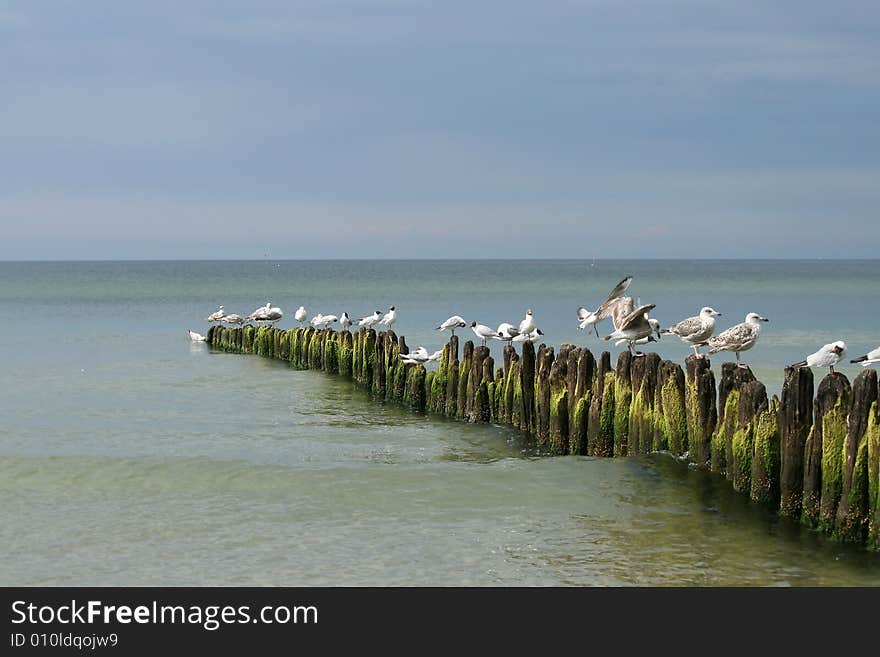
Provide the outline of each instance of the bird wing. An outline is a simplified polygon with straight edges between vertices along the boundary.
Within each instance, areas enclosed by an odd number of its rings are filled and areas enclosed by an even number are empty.
[[[753,339],[755,334],[755,328],[749,323],[745,322],[734,326],[724,331],[718,335],[709,339],[708,343],[712,347],[738,347],[747,343]]]
[[[620,322],[629,314],[634,310],[633,298],[629,297],[623,297],[613,300],[602,305],[596,312],[599,322],[611,316],[615,329],[620,328]]]
[[[608,296],[603,304],[613,300],[621,296],[628,288],[633,280],[633,276],[628,276],[623,279],[616,285]]]
[[[689,317],[670,327],[669,332],[670,332],[681,337],[686,337],[698,332],[702,329],[702,322],[700,318],[696,316],[694,317]]]
[[[623,317],[620,324],[617,328],[620,330],[625,330],[634,326],[641,321],[647,322],[645,315],[657,306],[654,304],[646,304],[648,305],[643,305]]]

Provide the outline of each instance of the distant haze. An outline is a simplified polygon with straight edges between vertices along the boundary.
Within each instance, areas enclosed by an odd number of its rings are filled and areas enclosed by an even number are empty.
[[[10,0],[0,6],[0,259],[242,258],[562,258],[876,257],[880,188],[880,7],[876,2],[643,0],[442,2],[384,0],[208,2]]]

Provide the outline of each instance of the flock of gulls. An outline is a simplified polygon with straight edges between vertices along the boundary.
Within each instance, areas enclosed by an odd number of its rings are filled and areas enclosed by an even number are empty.
[[[617,284],[605,300],[592,312],[581,306],[577,312],[578,330],[592,329],[599,338],[599,324],[609,318],[614,329],[602,339],[614,340],[617,346],[626,345],[634,358],[645,355],[634,346],[658,341],[663,334],[675,335],[692,348],[697,358],[705,358],[699,348],[708,347],[709,356],[724,351],[734,352],[738,367],[748,367],[740,361],[740,353],[751,349],[759,339],[763,324],[770,320],[754,312],[748,313],[743,321],[715,335],[716,319],[721,313],[706,305],[697,314],[666,328],[648,314],[655,308],[655,304],[642,304],[625,294],[634,277],[628,276]],[[503,341],[509,344],[535,341],[544,335],[536,323],[532,310],[528,309],[523,320],[517,325],[505,322],[495,328],[473,321],[469,323],[456,314],[435,327],[437,331],[450,331],[453,336],[456,329],[470,328],[484,347],[489,339]],[[345,330],[352,326],[370,328],[380,325],[390,329],[398,319],[394,305],[385,314],[378,310],[355,321],[344,311],[341,316],[318,313],[309,319],[305,308],[301,305],[294,314],[294,319],[301,325],[307,321],[317,329],[324,329],[337,322]],[[247,316],[226,313],[223,305],[205,319],[210,323],[237,325],[251,323],[275,326],[283,317],[282,310],[268,302]],[[828,367],[832,375],[837,375],[834,368],[846,355],[846,344],[835,340],[791,367]],[[409,353],[399,355],[405,364],[423,364],[439,361],[443,350],[429,353],[423,345]],[[850,361],[866,367],[880,365],[880,346],[865,355]],[[191,341],[205,341],[205,336],[189,329],[188,333]]]

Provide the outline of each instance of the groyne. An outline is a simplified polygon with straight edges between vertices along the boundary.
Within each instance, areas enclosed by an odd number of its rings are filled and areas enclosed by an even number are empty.
[[[524,343],[520,354],[511,346],[504,347],[503,360],[497,368],[488,348],[466,341],[460,350],[459,337],[454,335],[444,347],[437,371],[427,371],[423,365],[405,365],[398,356],[409,352],[404,336],[364,329],[355,332],[308,328],[283,329],[248,326],[234,328],[211,326],[206,339],[213,349],[280,359],[299,369],[319,370],[349,378],[378,399],[470,422],[489,422],[512,427],[530,435],[540,449],[549,453],[618,457],[662,451],[726,478],[735,489],[751,499],[837,540],[880,548],[880,391],[876,370],[865,370],[851,383],[844,375],[825,376],[815,390],[812,370],[787,368],[780,398],[771,396],[750,371],[725,362],[717,380],[708,358],[687,357],[684,368],[653,353],[636,358],[623,351],[613,366],[608,351],[595,358],[591,350],[564,343],[560,348]]]

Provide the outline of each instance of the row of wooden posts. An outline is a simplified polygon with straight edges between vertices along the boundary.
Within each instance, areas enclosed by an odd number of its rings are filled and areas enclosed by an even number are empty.
[[[835,539],[880,547],[880,390],[876,371],[866,369],[851,384],[844,375],[824,377],[815,394],[812,370],[787,368],[781,398],[768,398],[765,386],[749,371],[724,362],[718,382],[707,358],[687,357],[685,369],[652,353],[636,358],[622,351],[614,368],[608,351],[596,359],[589,350],[564,343],[559,349],[523,343],[521,356],[511,345],[504,348],[502,366],[497,368],[488,348],[467,340],[460,355],[457,335],[445,345],[437,371],[427,371],[423,365],[405,365],[398,356],[409,352],[404,337],[389,331],[360,330],[354,333],[329,329],[212,326],[206,339],[214,349],[282,359],[297,368],[319,370],[352,379],[378,399],[405,404],[413,409],[474,422],[491,422],[527,432],[545,452],[613,457],[662,451],[726,477],[737,491]]]

